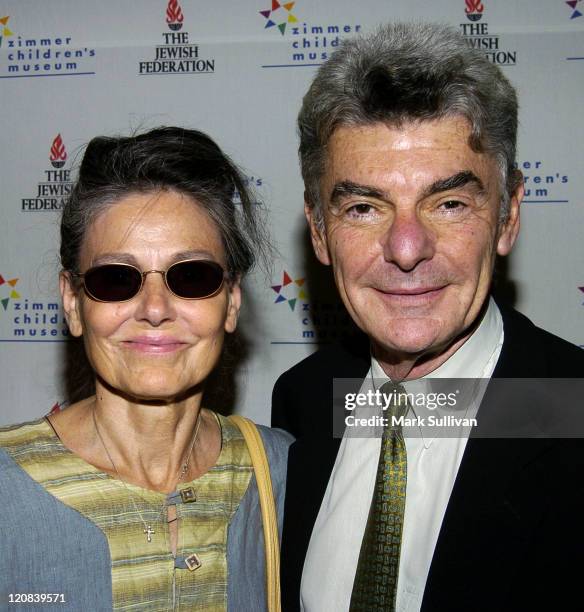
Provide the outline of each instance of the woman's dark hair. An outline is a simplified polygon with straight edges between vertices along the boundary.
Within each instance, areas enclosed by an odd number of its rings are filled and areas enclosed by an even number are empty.
[[[226,254],[227,271],[231,278],[242,276],[252,268],[258,256],[264,257],[268,249],[264,228],[241,173],[211,138],[199,131],[175,127],[164,127],[131,137],[95,137],[87,145],[74,186],[62,213],[60,258],[63,269],[79,272],[79,255],[87,230],[95,218],[117,201],[133,193],[147,193],[160,190],[172,190],[193,199],[203,206],[220,231]]]
[[[271,249],[260,213],[261,208],[253,200],[240,171],[211,138],[201,132],[177,127],[163,127],[131,137],[97,137],[89,141],[80,165],[76,182],[62,212],[60,256],[62,269],[81,273],[79,266],[80,252],[88,229],[97,216],[121,199],[132,194],[171,190],[194,200],[204,208],[219,230],[226,254],[227,272],[231,279],[240,278],[248,272],[258,260],[266,266]],[[82,342],[77,338],[67,344],[65,373],[68,401],[73,402],[94,394],[94,373],[87,360]],[[244,357],[244,345],[230,334],[219,368],[212,374],[220,383],[230,374],[234,363]],[[234,382],[222,385],[227,392],[233,391]]]

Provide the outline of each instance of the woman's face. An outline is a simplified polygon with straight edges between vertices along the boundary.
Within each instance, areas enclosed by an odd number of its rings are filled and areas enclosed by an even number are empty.
[[[65,274],[61,278],[61,291],[71,333],[76,336],[83,336],[87,355],[98,376],[115,389],[136,399],[171,401],[205,380],[217,362],[221,351],[224,333],[235,330],[241,297],[239,284],[225,281],[219,293],[209,298],[194,300],[181,299],[168,291],[161,274],[147,274],[140,293],[125,303],[104,303],[91,300],[80,287],[76,292]],[[132,194],[118,201],[96,218],[87,230],[80,256],[80,272],[100,264],[118,262],[132,264],[142,271],[165,270],[175,262],[190,259],[210,259],[226,267],[226,257],[218,229],[198,203],[172,190],[142,194]]]

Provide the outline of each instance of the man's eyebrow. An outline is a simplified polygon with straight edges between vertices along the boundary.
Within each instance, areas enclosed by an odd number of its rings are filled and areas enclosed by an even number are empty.
[[[446,191],[458,189],[468,185],[473,185],[480,194],[486,193],[484,185],[480,178],[471,171],[465,170],[445,178],[438,179],[423,190],[422,199]],[[332,190],[330,199],[331,205],[336,205],[342,197],[355,196],[368,197],[378,199],[389,199],[385,193],[377,188],[372,186],[355,183],[351,181],[342,181],[335,184]]]
[[[485,194],[486,192],[484,185],[480,178],[471,171],[465,170],[443,179],[438,179],[426,188],[425,188],[421,198],[424,198],[447,191],[461,188],[468,185],[472,185],[481,194]]]
[[[330,198],[331,204],[337,204],[339,200],[344,197],[351,196],[371,197],[372,198],[383,199],[386,195],[381,191],[374,187],[355,183],[351,181],[342,181],[335,184],[332,190]]]

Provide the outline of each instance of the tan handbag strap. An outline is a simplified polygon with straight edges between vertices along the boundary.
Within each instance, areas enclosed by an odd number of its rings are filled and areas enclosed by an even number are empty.
[[[281,612],[280,587],[280,552],[277,517],[270,471],[267,457],[261,436],[255,424],[247,418],[237,415],[230,415],[230,419],[240,430],[246,442],[251,458],[257,482],[262,519],[265,544],[267,607],[269,612]]]

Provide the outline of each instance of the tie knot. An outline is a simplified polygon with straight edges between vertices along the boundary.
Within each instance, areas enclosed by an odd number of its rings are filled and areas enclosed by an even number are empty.
[[[387,406],[387,411],[385,416],[388,418],[388,425],[390,430],[396,431],[401,430],[401,426],[394,421],[406,415],[410,407],[406,390],[403,385],[389,381],[385,383],[380,387],[380,391],[383,397],[384,406]]]

